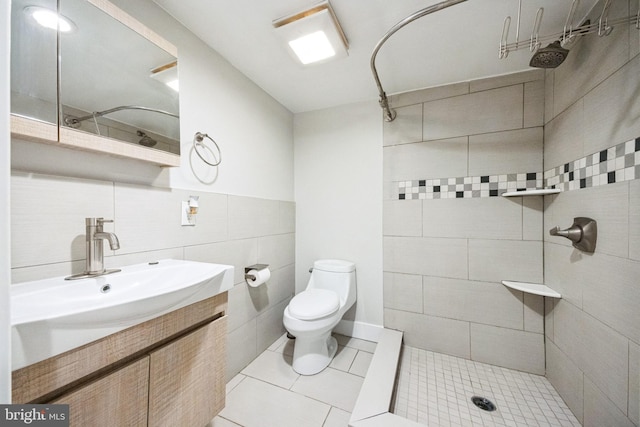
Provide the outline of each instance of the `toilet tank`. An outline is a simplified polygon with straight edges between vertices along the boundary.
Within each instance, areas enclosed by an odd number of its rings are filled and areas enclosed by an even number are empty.
[[[344,305],[347,300],[355,300],[356,283],[355,266],[353,262],[342,260],[327,259],[323,260],[318,260],[314,262],[313,270],[308,288],[319,288],[332,290],[338,294],[341,301],[341,305]]]

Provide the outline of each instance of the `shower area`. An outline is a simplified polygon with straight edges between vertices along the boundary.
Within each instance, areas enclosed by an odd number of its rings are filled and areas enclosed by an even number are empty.
[[[393,110],[394,119],[383,122],[383,167],[384,327],[405,332],[392,412],[427,425],[555,425],[640,426],[640,164],[640,35],[634,24],[617,25],[606,35],[588,34],[573,44],[558,68],[542,69],[409,92],[382,98]],[[553,227],[568,228],[576,217],[590,217],[598,222],[598,243],[593,255],[574,248],[569,240],[548,234]],[[604,6],[611,17],[626,17],[637,12],[637,1],[598,2],[590,22],[597,22]],[[557,298],[506,288],[504,280],[547,285],[562,296]],[[558,194],[501,196],[505,193],[545,188],[560,190]]]

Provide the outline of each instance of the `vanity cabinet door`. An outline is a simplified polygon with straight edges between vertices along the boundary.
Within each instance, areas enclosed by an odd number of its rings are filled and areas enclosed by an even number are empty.
[[[149,357],[146,356],[118,370],[58,398],[50,403],[59,404],[69,404],[70,427],[80,427],[147,426],[149,364]]]
[[[150,354],[149,409],[149,426],[188,426],[199,427],[208,424],[225,405],[225,379],[226,329],[227,317],[224,316],[172,342]]]

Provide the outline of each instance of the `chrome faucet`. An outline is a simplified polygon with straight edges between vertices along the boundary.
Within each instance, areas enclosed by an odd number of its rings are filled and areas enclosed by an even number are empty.
[[[103,240],[108,240],[111,250],[116,250],[120,248],[119,240],[114,233],[102,231],[104,223],[112,223],[114,220],[106,220],[103,218],[86,218],[86,263],[85,272],[66,277],[66,280],[72,280],[98,276],[104,275],[117,272],[122,270],[116,269],[112,269],[108,270],[104,268],[104,263]]]

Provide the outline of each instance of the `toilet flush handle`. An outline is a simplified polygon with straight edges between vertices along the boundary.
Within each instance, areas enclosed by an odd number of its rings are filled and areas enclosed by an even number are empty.
[[[309,273],[312,273],[313,269],[313,267],[309,268]]]

